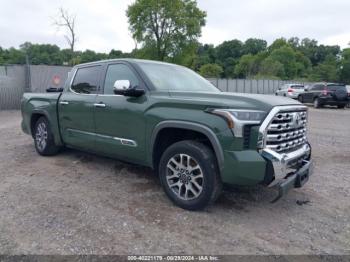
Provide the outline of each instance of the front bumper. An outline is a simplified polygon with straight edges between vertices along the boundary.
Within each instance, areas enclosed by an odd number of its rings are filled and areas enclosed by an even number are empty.
[[[313,162],[312,160],[308,161],[304,160],[305,162],[303,166],[297,171],[286,178],[279,184],[278,185],[278,189],[279,193],[278,196],[271,202],[275,202],[278,200],[283,196],[287,194],[290,189],[295,188],[299,188],[303,186],[306,183],[313,172]]]
[[[290,98],[297,99],[299,94],[297,93],[287,93],[287,95],[286,96]]]
[[[263,149],[260,154],[268,161],[272,164],[273,170],[273,179],[269,183],[269,187],[278,187],[279,195],[272,202],[276,201],[286,194],[290,189],[302,187],[306,183],[313,172],[313,161],[309,158],[311,158],[311,148],[309,144],[305,144],[299,149],[290,153],[280,154],[270,149]]]

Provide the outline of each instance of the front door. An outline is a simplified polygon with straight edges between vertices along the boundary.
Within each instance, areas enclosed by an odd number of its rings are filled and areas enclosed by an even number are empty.
[[[100,74],[102,66],[90,66],[77,69],[73,79],[60,98],[58,104],[58,111],[61,134],[63,140],[66,145],[89,150],[94,150],[95,144],[95,130],[94,115],[95,107],[94,105],[97,94],[100,78]]]
[[[96,104],[101,105],[95,109],[96,139],[96,149],[102,153],[128,161],[142,163],[145,161],[145,127],[146,123],[144,113],[148,104],[147,94],[139,97],[128,97],[114,94],[113,87],[116,80],[129,80],[132,86],[137,86],[140,88],[145,88],[145,85],[137,73],[129,64],[119,63],[106,65],[105,74],[105,79],[103,82],[103,94],[98,94],[96,98]]]

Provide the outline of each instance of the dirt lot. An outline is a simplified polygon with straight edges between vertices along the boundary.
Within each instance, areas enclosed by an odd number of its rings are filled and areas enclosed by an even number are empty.
[[[292,191],[286,198],[274,204],[269,203],[276,192],[260,187],[225,192],[215,205],[202,212],[189,212],[173,206],[165,196],[151,170],[72,150],[66,150],[55,157],[40,157],[34,150],[32,139],[20,131],[20,113],[16,111],[0,111],[0,253],[15,254],[189,254],[350,254],[350,110],[326,109],[317,110],[310,108],[310,129],[309,136],[313,149],[313,154],[316,165],[314,174],[304,188]]]

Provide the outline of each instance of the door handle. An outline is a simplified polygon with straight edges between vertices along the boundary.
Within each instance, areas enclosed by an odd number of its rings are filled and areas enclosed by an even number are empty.
[[[101,102],[102,103],[94,103],[95,108],[96,107],[104,108],[107,106],[105,104]]]
[[[67,101],[60,101],[59,103],[62,105],[68,105],[70,103]]]

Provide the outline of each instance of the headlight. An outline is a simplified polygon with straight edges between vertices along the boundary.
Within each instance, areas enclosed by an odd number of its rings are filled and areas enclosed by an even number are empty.
[[[262,111],[250,110],[246,110],[226,109],[210,109],[212,110],[208,110],[208,112],[218,115],[222,117],[227,121],[229,128],[233,130],[235,136],[238,137],[242,137],[243,135],[243,129],[244,125],[251,124],[260,124],[263,119],[265,118],[266,114],[266,112]]]

